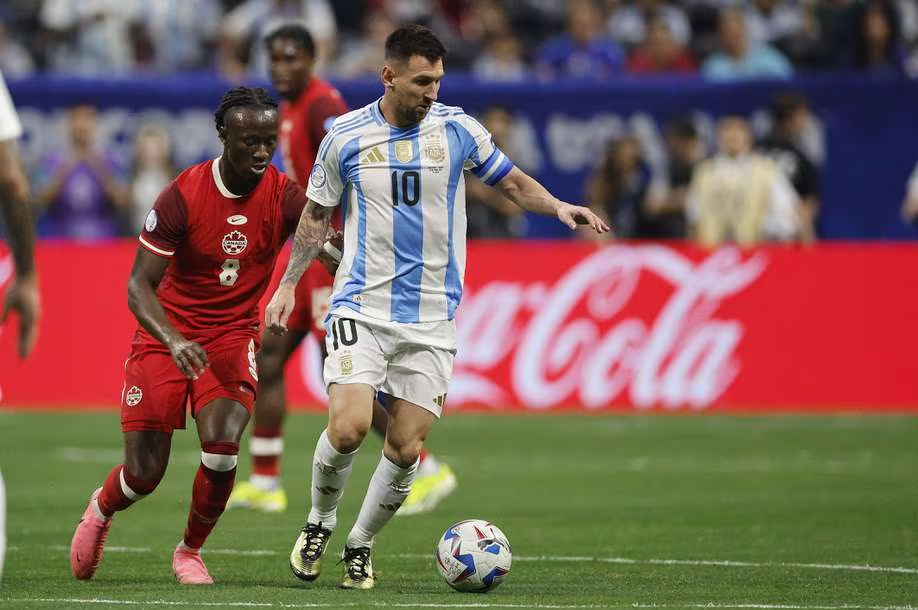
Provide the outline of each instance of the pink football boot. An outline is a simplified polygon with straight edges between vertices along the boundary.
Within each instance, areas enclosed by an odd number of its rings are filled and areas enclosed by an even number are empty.
[[[73,536],[70,549],[70,562],[72,572],[77,579],[86,580],[91,578],[99,566],[103,555],[104,546],[113,519],[101,520],[93,507],[93,503],[102,491],[102,487],[93,492]]]
[[[172,565],[175,576],[178,582],[185,585],[208,585],[214,583],[198,551],[191,551],[181,543],[174,551]]]

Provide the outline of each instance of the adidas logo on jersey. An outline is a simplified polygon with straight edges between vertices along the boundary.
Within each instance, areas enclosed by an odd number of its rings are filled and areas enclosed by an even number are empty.
[[[360,161],[361,164],[385,163],[385,158],[384,156],[377,147],[373,147]]]

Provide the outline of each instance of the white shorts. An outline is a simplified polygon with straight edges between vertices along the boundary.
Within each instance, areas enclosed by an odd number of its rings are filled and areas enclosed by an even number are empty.
[[[395,398],[404,399],[425,409],[440,418],[451,376],[456,347],[455,321],[445,321],[411,324],[385,322],[354,315],[348,310],[337,309],[327,321],[325,340],[328,354],[324,364],[324,379],[327,386],[331,384],[364,383]]]

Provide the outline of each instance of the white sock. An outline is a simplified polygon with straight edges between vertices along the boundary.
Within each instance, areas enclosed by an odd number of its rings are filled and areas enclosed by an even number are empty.
[[[264,457],[271,457],[275,458],[279,461],[284,449],[284,445],[283,438],[279,436],[275,437],[266,437],[253,435],[250,440],[249,446],[250,450],[250,454],[253,458]],[[250,475],[249,482],[261,491],[272,492],[280,488],[280,480],[279,476],[254,473]]]
[[[190,547],[182,540],[178,544],[176,548],[178,550],[182,550],[185,552],[196,554],[200,554],[200,548],[197,549]]]
[[[427,476],[435,474],[439,471],[439,463],[432,454],[428,453],[425,459],[419,465],[417,476]]]
[[[326,428],[319,437],[314,455],[312,473],[312,506],[307,519],[308,523],[321,524],[325,529],[334,530],[337,521],[336,512],[341,497],[352,470],[351,464],[358,450],[345,454],[339,453],[331,444],[328,438]]]
[[[255,487],[263,491],[270,492],[277,490],[280,486],[279,477],[275,476],[256,474],[251,474],[249,480]]]
[[[90,503],[96,516],[102,521],[107,521],[113,517],[106,516],[102,513],[98,503],[98,499],[92,499]]]
[[[407,496],[418,469],[418,462],[407,468],[403,468],[392,462],[383,454],[381,459],[372,477],[355,525],[348,536],[346,544],[348,548],[372,547],[374,538],[395,513]]]

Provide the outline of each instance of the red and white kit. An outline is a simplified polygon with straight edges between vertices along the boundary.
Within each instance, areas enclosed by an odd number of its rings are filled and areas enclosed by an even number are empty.
[[[125,370],[121,409],[123,430],[152,430],[168,432],[185,426],[185,405],[190,401],[193,417],[199,408],[218,397],[230,397],[252,410],[257,382],[255,355],[259,345],[259,302],[266,289],[281,246],[295,229],[306,199],[302,189],[271,165],[255,189],[242,197],[232,194],[223,183],[218,170],[219,160],[203,162],[184,171],[159,196],[139,237],[142,248],[172,260],[156,293],[171,323],[185,338],[199,343],[208,354],[209,368],[195,380],[187,380],[172,360],[169,350],[142,328],[136,331]]]
[[[332,121],[349,110],[338,91],[323,80],[313,77],[308,85],[294,102],[282,101],[280,105],[281,120],[279,134],[279,145],[288,176],[305,188],[321,142]],[[288,328],[305,333],[312,331],[319,340],[323,339],[325,331],[324,322],[327,313],[334,278],[319,261],[314,261],[307,269],[296,290],[296,304],[288,322]],[[341,212],[336,210],[331,220],[332,229],[341,230]],[[280,269],[285,269],[285,261],[281,261]]]

